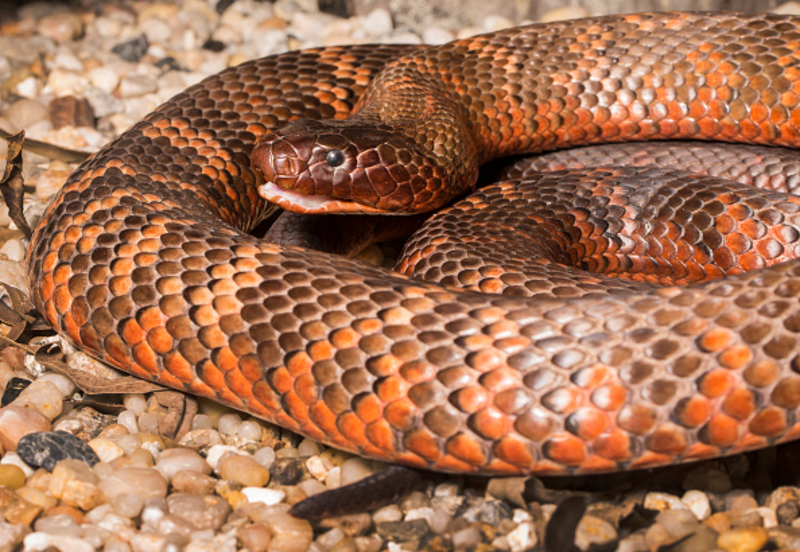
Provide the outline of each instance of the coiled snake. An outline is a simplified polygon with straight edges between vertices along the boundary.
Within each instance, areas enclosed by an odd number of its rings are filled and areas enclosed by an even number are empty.
[[[444,284],[428,283],[337,256],[267,243],[246,234],[271,208],[256,192],[299,210],[426,212],[474,188],[478,165],[501,156],[603,142],[672,138],[712,139],[797,147],[800,143],[800,19],[771,15],[669,13],[606,17],[506,30],[437,47],[355,46],[292,52],[246,63],[213,76],[172,99],[92,157],[73,174],[38,226],[29,251],[29,281],[36,306],[53,327],[90,354],[143,378],[223,402],[338,448],[408,466],[487,474],[595,472],[638,468],[728,454],[800,436],[800,342],[800,282],[798,197],[657,169],[598,169],[588,172],[564,171],[542,176],[516,165],[508,171],[509,180],[484,188],[433,219],[402,268],[440,277]],[[608,276],[632,270],[630,288]],[[363,97],[349,122],[312,123],[310,119],[344,119]],[[269,134],[253,154],[260,169],[250,167],[255,143]],[[558,263],[576,264],[599,274],[581,272]]]

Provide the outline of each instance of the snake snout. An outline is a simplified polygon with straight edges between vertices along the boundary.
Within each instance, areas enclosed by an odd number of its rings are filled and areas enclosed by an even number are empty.
[[[265,182],[271,182],[283,189],[296,191],[300,193],[308,193],[299,188],[308,187],[302,185],[302,176],[308,171],[308,154],[304,154],[303,148],[298,148],[297,144],[274,133],[264,137],[255,147],[252,154],[252,165],[263,175]],[[313,183],[310,189],[313,190]]]

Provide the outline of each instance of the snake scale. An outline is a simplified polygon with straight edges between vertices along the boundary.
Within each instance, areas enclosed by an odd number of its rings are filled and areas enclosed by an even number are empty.
[[[666,138],[707,139],[796,147],[800,144],[800,19],[777,15],[667,13],[605,17],[515,28],[439,46],[348,46],[284,53],[227,69],[176,96],[81,165],[47,210],[30,244],[28,272],[33,302],[53,327],[89,354],[142,378],[222,402],[337,448],[407,466],[452,472],[565,474],[628,470],[735,453],[798,438],[800,395],[800,261],[793,260],[800,240],[800,198],[668,170],[612,168],[539,174],[518,166],[505,181],[483,188],[434,218],[402,269],[439,278],[444,284],[431,283],[328,254],[264,242],[246,233],[272,210],[257,189],[278,202],[345,210],[415,212],[435,208],[474,188],[478,164],[507,155],[598,143]],[[632,270],[630,288],[610,277]],[[498,254],[502,265],[479,256]]]

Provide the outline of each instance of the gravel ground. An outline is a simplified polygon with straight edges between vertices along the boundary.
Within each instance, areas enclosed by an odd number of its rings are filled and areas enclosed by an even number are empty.
[[[793,445],[682,467],[611,476],[548,480],[471,478],[430,475],[418,491],[372,513],[340,517],[312,523],[292,518],[287,509],[304,497],[361,479],[383,466],[333,450],[209,402],[186,402],[174,395],[130,393],[114,402],[83,398],[72,381],[38,363],[23,349],[10,345],[0,349],[0,389],[5,389],[0,417],[0,550],[124,551],[252,551],[505,550],[520,552],[533,549],[566,550],[573,543],[583,551],[600,545],[624,551],[697,550],[750,551],[800,547],[800,447]],[[512,25],[510,21],[488,15],[480,27],[452,30],[432,23],[421,35],[394,26],[389,13],[378,9],[363,17],[340,18],[317,11],[315,0],[235,1],[220,14],[215,0],[187,0],[183,2],[87,1],[70,4],[30,3],[0,18],[0,128],[14,132],[25,129],[29,138],[92,153],[169,98],[204,77],[249,59],[311,46],[373,42],[438,43]],[[25,215],[33,223],[76,165],[26,151],[23,176],[30,189],[25,198]],[[27,243],[0,204],[0,282],[25,290],[23,264]],[[31,348],[55,340],[49,335],[27,332],[21,340]],[[581,9],[566,8],[545,16],[551,19],[588,15]],[[175,422],[175,411],[185,413],[186,427]],[[0,336],[8,336],[12,326],[1,325]],[[67,363],[74,367],[78,357],[70,354]],[[782,10],[799,10],[789,3]]]

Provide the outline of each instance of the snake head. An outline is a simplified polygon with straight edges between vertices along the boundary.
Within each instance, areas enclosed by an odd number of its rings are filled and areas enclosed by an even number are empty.
[[[298,119],[261,138],[252,154],[253,165],[263,175],[265,182],[258,191],[267,200],[287,210],[303,214],[344,213],[371,213],[404,214],[430,211],[450,200],[437,193],[445,188],[444,170],[409,139],[391,127],[350,120],[332,120],[322,121]]]

